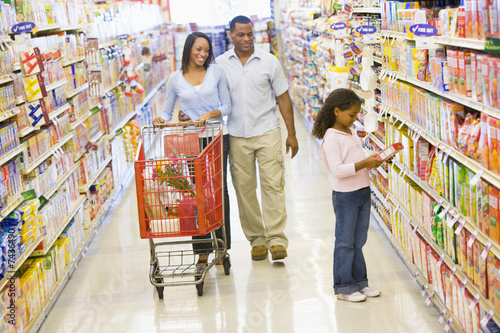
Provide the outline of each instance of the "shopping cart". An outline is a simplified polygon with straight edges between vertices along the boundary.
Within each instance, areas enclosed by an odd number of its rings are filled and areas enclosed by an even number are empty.
[[[163,298],[164,286],[196,285],[199,297],[203,294],[203,285],[206,274],[218,261],[222,261],[225,274],[230,275],[230,260],[227,250],[223,212],[223,185],[222,124],[213,122],[195,123],[191,122],[156,126],[146,126],[141,129],[142,138],[135,163],[135,172],[140,232],[140,238],[149,239],[150,251],[150,281],[157,289],[159,298]],[[207,251],[214,252],[215,256],[205,269],[196,267],[196,256]],[[202,252],[192,249],[194,244],[206,244]],[[192,236],[202,236],[211,232],[211,238],[199,239],[191,239]],[[222,239],[215,237],[215,230],[221,228]],[[154,242],[155,238],[171,239],[171,241]]]

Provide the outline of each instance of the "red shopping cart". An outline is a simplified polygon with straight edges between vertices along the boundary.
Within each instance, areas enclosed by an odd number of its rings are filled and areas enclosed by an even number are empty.
[[[217,262],[222,261],[225,274],[230,275],[230,260],[227,250],[225,235],[223,200],[223,181],[222,144],[222,124],[209,122],[207,123],[187,123],[169,124],[165,126],[146,126],[141,129],[142,140],[138,150],[138,155],[135,162],[135,171],[140,237],[149,240],[150,248],[150,281],[157,289],[159,298],[163,298],[164,286],[196,285],[199,297],[203,294],[203,285],[206,274]],[[202,252],[193,249],[194,244],[205,244],[202,251],[214,252],[215,256],[205,269],[196,268],[196,256]],[[202,239],[191,239],[192,236],[202,236],[209,233],[213,237]],[[215,237],[215,229],[222,229],[222,238]],[[155,238],[170,239],[155,242]]]

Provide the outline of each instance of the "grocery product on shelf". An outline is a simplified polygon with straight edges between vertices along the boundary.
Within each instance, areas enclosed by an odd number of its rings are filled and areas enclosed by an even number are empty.
[[[424,290],[423,294],[428,304],[432,302],[440,309],[443,323],[457,331],[476,332],[494,332],[500,323],[500,302],[496,296],[497,283],[494,277],[500,257],[499,199],[500,177],[497,130],[499,126],[498,56],[489,53],[484,40],[488,37],[498,38],[496,7],[483,2],[447,3],[413,2],[351,3],[333,3],[329,1],[298,2],[301,8],[290,6],[284,17],[287,58],[285,62],[290,76],[292,100],[296,109],[305,114],[308,121],[314,120],[314,110],[321,106],[323,91],[327,94],[339,85],[348,86],[367,100],[355,124],[361,134],[366,154],[378,153],[393,144],[401,144],[405,147],[390,163],[371,171],[373,214]],[[364,26],[375,26],[381,39],[355,36]],[[378,129],[368,135],[363,128],[366,115],[378,118]],[[367,70],[373,68],[379,82],[374,83]],[[426,38],[419,35],[422,30],[434,37]],[[372,66],[372,61],[381,63],[382,67]],[[339,66],[349,67],[342,71]]]
[[[10,301],[6,284],[11,275],[20,293],[16,293],[16,325],[0,321],[0,330],[32,332],[37,330],[50,306],[55,300],[59,290],[86,249],[116,193],[122,186],[127,169],[125,146],[119,133],[127,123],[137,123],[136,116],[148,102],[148,109],[161,107],[161,99],[154,95],[163,90],[173,62],[173,34],[161,19],[166,12],[157,5],[137,3],[102,3],[56,0],[47,2],[28,1],[13,7],[0,1],[0,36],[2,44],[0,58],[0,305]],[[136,74],[134,78],[145,90],[129,96],[119,76],[127,53]],[[32,21],[38,27],[29,38],[14,42],[12,28],[17,22]],[[94,73],[100,75],[99,81],[107,91],[98,94],[91,91]],[[96,40],[96,61],[87,68],[86,47],[92,48]],[[15,231],[15,250],[9,258],[7,232]],[[119,40],[119,35],[128,35],[126,42]],[[122,149],[114,149],[112,155],[110,147],[119,145]],[[130,144],[137,145],[136,139],[130,138]],[[86,216],[91,206],[91,216]]]

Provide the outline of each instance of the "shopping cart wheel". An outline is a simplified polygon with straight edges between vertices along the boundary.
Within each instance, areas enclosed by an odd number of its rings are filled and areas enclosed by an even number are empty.
[[[229,255],[226,255],[223,259],[223,264],[225,275],[230,275],[230,270],[231,264]]]
[[[196,288],[197,290],[198,296],[203,296],[203,290],[204,282],[200,282],[202,283],[196,284]],[[201,278],[201,276],[195,276],[195,280],[200,280]]]
[[[159,299],[163,299],[163,297],[164,287],[156,287],[158,294]]]

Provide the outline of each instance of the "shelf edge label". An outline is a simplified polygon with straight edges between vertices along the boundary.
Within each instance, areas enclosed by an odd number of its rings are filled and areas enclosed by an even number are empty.
[[[359,34],[362,35],[367,35],[374,34],[376,31],[377,33],[377,28],[373,26],[367,25],[363,25],[358,27],[354,30]]]
[[[437,33],[437,28],[431,25],[427,24],[417,24],[411,26],[408,31],[408,36],[413,39],[413,36],[422,37],[432,37],[436,35]]]
[[[500,54],[500,39],[496,38],[487,37],[485,47],[485,52],[496,54]]]
[[[347,25],[346,23],[337,23],[333,24],[329,27],[335,31],[344,29],[348,26]]]
[[[36,24],[32,22],[23,22],[21,23],[15,24],[11,29],[12,33],[15,34],[22,34],[29,33],[31,32],[36,33],[37,29],[36,28]]]

